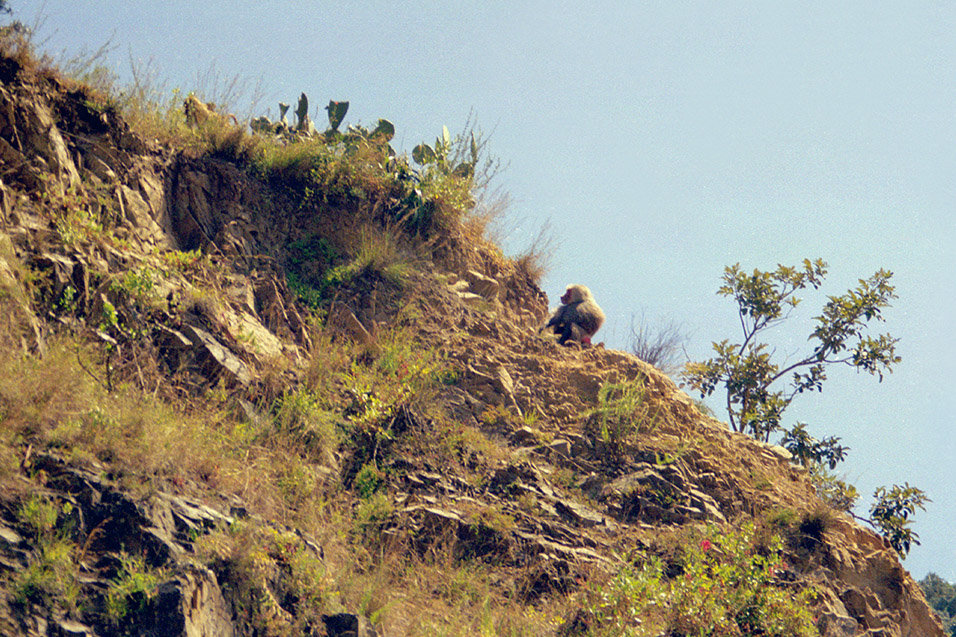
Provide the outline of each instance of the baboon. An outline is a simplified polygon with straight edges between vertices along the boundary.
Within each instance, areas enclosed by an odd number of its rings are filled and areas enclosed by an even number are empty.
[[[561,297],[562,304],[554,313],[539,332],[552,327],[554,334],[560,335],[558,342],[563,345],[568,341],[572,340],[585,344],[591,344],[591,337],[599,330],[605,319],[605,315],[594,299],[589,289],[583,285],[572,284],[567,286],[566,292]]]

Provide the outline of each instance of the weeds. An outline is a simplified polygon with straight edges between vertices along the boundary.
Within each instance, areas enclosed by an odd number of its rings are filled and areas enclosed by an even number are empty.
[[[79,182],[65,183],[50,175],[43,174],[41,178],[41,185],[39,189],[40,203],[52,218],[59,238],[65,245],[75,247],[96,241],[113,240],[111,230],[116,220],[118,205],[105,186]]]
[[[32,495],[22,502],[18,511],[18,518],[34,537],[36,547],[25,569],[15,571],[8,577],[14,605],[24,607],[30,604],[36,604],[50,608],[57,607],[75,610],[80,591],[77,577],[79,568],[75,560],[75,545],[69,536],[73,526],[73,506],[68,502],[59,502],[40,495]]]
[[[322,613],[339,611],[338,595],[323,563],[295,533],[280,531],[270,527],[244,523],[238,523],[203,537],[197,543],[197,552],[217,574],[219,581],[230,591],[239,627],[254,634],[308,634],[321,623]],[[292,614],[283,609],[280,601],[296,612]]]
[[[76,607],[80,591],[77,579],[78,567],[74,560],[75,545],[65,538],[40,540],[34,555],[25,569],[17,571],[10,577],[10,582],[14,605],[23,607],[30,603],[48,607],[58,606],[71,609]]]
[[[386,493],[375,493],[362,501],[356,508],[354,523],[354,533],[365,546],[379,546],[382,541],[382,532],[386,526],[393,512],[393,506]]]
[[[145,561],[142,557],[123,554],[119,556],[120,566],[116,576],[110,582],[106,593],[105,606],[106,614],[111,623],[118,624],[130,614],[134,615],[145,611],[155,593],[165,574],[162,569],[153,569],[146,566]]]
[[[310,458],[324,460],[338,444],[337,425],[341,424],[341,416],[328,408],[327,404],[316,394],[304,388],[300,387],[284,394],[277,400],[274,408],[276,433],[284,438],[301,453]]]
[[[147,307],[156,300],[155,290],[156,286],[157,272],[149,266],[143,265],[135,268],[126,270],[119,278],[111,282],[110,287],[112,291],[123,293],[140,306]]]
[[[587,629],[589,635],[622,635],[647,636],[663,634],[701,635],[774,635],[782,637],[809,636],[818,634],[808,607],[815,596],[812,589],[795,590],[784,585],[780,576],[788,567],[783,556],[783,543],[778,537],[762,538],[751,523],[745,523],[736,531],[709,526],[703,534],[690,534],[678,548],[681,556],[679,572],[672,575],[662,559],[653,555],[643,556],[622,568],[607,581],[593,580],[582,593],[581,611],[571,621]]]
[[[595,441],[605,446],[612,458],[620,459],[642,430],[652,430],[656,426],[657,410],[650,403],[647,390],[642,379],[628,382],[603,384],[598,393],[598,406],[589,414],[584,426],[584,433]]]

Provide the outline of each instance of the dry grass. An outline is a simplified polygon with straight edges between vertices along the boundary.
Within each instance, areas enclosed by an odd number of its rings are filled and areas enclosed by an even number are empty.
[[[643,311],[640,316],[632,315],[631,319],[629,341],[629,351],[642,360],[656,367],[668,375],[677,374],[683,367],[687,357],[684,348],[689,339],[682,326],[674,321],[661,321],[654,326],[650,325]]]
[[[381,627],[386,634],[446,637],[494,636],[505,635],[528,637],[554,636],[556,628],[563,623],[568,599],[561,595],[540,599],[535,605],[523,601],[513,586],[532,569],[501,569],[475,561],[461,561],[452,542],[438,543],[424,556],[419,555],[402,542],[396,541],[344,569],[349,575],[338,580],[343,600],[349,608],[357,608]]]
[[[425,556],[410,550],[406,539],[383,533],[396,510],[390,452],[404,453],[456,471],[477,486],[490,463],[509,462],[509,451],[480,431],[456,422],[444,413],[437,398],[450,380],[446,363],[434,349],[415,339],[413,308],[382,297],[402,290],[441,239],[416,234],[390,205],[408,193],[370,149],[346,156],[318,141],[282,145],[250,135],[227,118],[215,117],[198,126],[187,125],[182,109],[183,93],[162,90],[148,68],[138,71],[132,86],[118,92],[94,65],[79,65],[75,73],[105,94],[104,103],[119,110],[141,136],[175,146],[238,159],[299,193],[318,230],[335,239],[343,275],[356,285],[345,293],[382,292],[374,303],[393,302],[389,322],[400,327],[373,329],[374,346],[355,344],[340,334],[317,327],[311,336],[315,346],[303,370],[278,360],[262,375],[262,392],[168,375],[145,329],[110,354],[75,310],[68,318],[72,329],[47,326],[46,351],[28,354],[34,335],[24,327],[42,300],[30,290],[31,275],[0,249],[0,353],[0,480],[23,476],[22,459],[30,453],[52,452],[79,466],[108,467],[109,475],[139,495],[159,491],[191,494],[209,502],[234,496],[263,519],[290,525],[315,537],[326,553],[324,564],[283,562],[287,540],[255,526],[225,530],[210,537],[202,555],[236,576],[229,583],[247,586],[250,606],[266,600],[266,567],[280,569],[303,598],[302,620],[315,620],[319,611],[358,610],[392,633],[431,635],[552,635],[561,615],[562,597],[541,598],[532,606],[517,587],[532,575],[520,569],[464,558],[451,546],[436,542]],[[456,236],[456,248],[470,253],[506,201],[474,212],[473,180],[438,174],[420,186],[436,219],[434,231]],[[155,277],[174,279],[183,290],[183,305],[215,323],[224,303],[220,273],[199,255],[168,253],[152,262]],[[148,314],[149,298],[136,298],[137,282],[115,275],[117,297]],[[475,511],[475,519],[504,533],[516,523],[507,510]],[[355,476],[364,468],[381,473],[383,483],[368,497],[359,496]],[[239,407],[239,397],[255,402],[255,414]],[[543,251],[525,261],[528,266],[543,257]]]
[[[551,267],[552,260],[557,251],[556,244],[557,239],[549,223],[545,223],[525,249],[514,258],[519,270],[524,271],[533,282],[539,284]]]
[[[0,56],[11,62],[24,71],[31,73],[47,70],[52,66],[52,61],[49,57],[40,58],[36,57],[32,37],[33,29],[18,21],[0,28]]]

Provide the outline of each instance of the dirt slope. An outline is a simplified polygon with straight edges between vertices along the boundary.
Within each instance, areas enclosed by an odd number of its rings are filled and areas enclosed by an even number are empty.
[[[560,347],[535,332],[547,312],[547,298],[522,269],[485,244],[452,237],[416,261],[417,268],[398,289],[370,275],[341,290],[325,307],[326,327],[317,331],[308,311],[289,290],[285,269],[294,246],[343,220],[298,207],[287,190],[257,178],[233,161],[169,148],[136,134],[102,98],[51,73],[41,74],[10,55],[0,62],[0,284],[4,291],[4,346],[28,358],[49,356],[64,334],[78,335],[106,359],[88,372],[112,393],[131,383],[156,396],[189,404],[220,390],[249,423],[265,417],[269,401],[322,371],[315,357],[349,341],[356,363],[377,356],[388,332],[399,327],[419,350],[437,351],[451,378],[389,413],[388,423],[316,455],[313,481],[358,511],[354,491],[364,468],[375,463],[388,505],[362,544],[371,556],[395,555],[397,548],[423,562],[442,552],[495,572],[510,601],[533,607],[561,597],[569,601],[594,573],[614,573],[628,554],[640,550],[666,555],[668,539],[686,528],[699,532],[774,519],[786,539],[786,564],[775,577],[780,586],[818,591],[812,609],[821,635],[943,635],[921,592],[884,540],[840,513],[826,512],[804,473],[781,451],[728,431],[726,425],[702,414],[668,377],[629,354],[597,347]],[[4,493],[0,497],[0,633],[14,635],[419,634],[409,609],[438,593],[402,589],[390,602],[401,610],[375,624],[347,598],[339,610],[310,617],[292,555],[320,566],[325,574],[355,567],[346,542],[297,529],[248,486],[216,479],[215,468],[179,479],[173,469],[141,469],[141,489],[129,486],[136,467],[119,465],[115,454],[80,454],[23,425],[28,415],[10,395],[0,393],[0,415],[5,433]],[[75,576],[54,596],[14,587],[16,573],[34,568],[52,535],[26,523],[24,503],[37,493],[60,508],[55,526],[74,542]],[[240,571],[235,560],[199,558],[203,538],[241,521],[257,526],[251,536],[264,542],[262,568]],[[103,610],[123,573],[127,554],[139,555],[163,580],[119,619]],[[640,392],[628,422],[638,425],[618,432],[601,430],[602,389],[612,385]],[[589,609],[567,606],[564,622],[540,626],[540,634],[584,634],[595,620]],[[370,413],[369,396],[336,382],[337,400],[359,405],[343,412],[353,425]],[[136,299],[136,272],[167,273],[150,283],[148,300]],[[209,257],[176,272],[169,256],[195,250]],[[102,321],[111,307],[118,315],[112,327]]]

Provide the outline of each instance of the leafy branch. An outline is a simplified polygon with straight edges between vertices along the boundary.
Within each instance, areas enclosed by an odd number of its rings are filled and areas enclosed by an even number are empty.
[[[809,338],[814,345],[809,353],[789,364],[778,364],[772,361],[772,351],[759,339],[766,331],[787,319],[801,301],[795,293],[809,287],[818,290],[826,274],[826,262],[805,260],[800,267],[779,266],[775,271],[746,273],[737,264],[726,267],[718,294],[735,299],[743,338],[739,344],[726,339],[712,344],[716,356],[703,362],[690,362],[683,376],[703,397],[713,394],[721,385],[726,391],[726,406],[732,429],[766,441],[774,431],[779,430],[782,413],[798,395],[808,391],[822,391],[828,365],[843,364],[883,377],[900,359],[895,352],[896,339],[888,334],[871,337],[867,331],[871,321],[883,321],[882,312],[896,296],[889,281],[893,273],[881,269],[868,279],[861,279],[858,286],[839,296],[829,296]],[[789,384],[782,388],[773,387],[785,378],[789,378]]]

